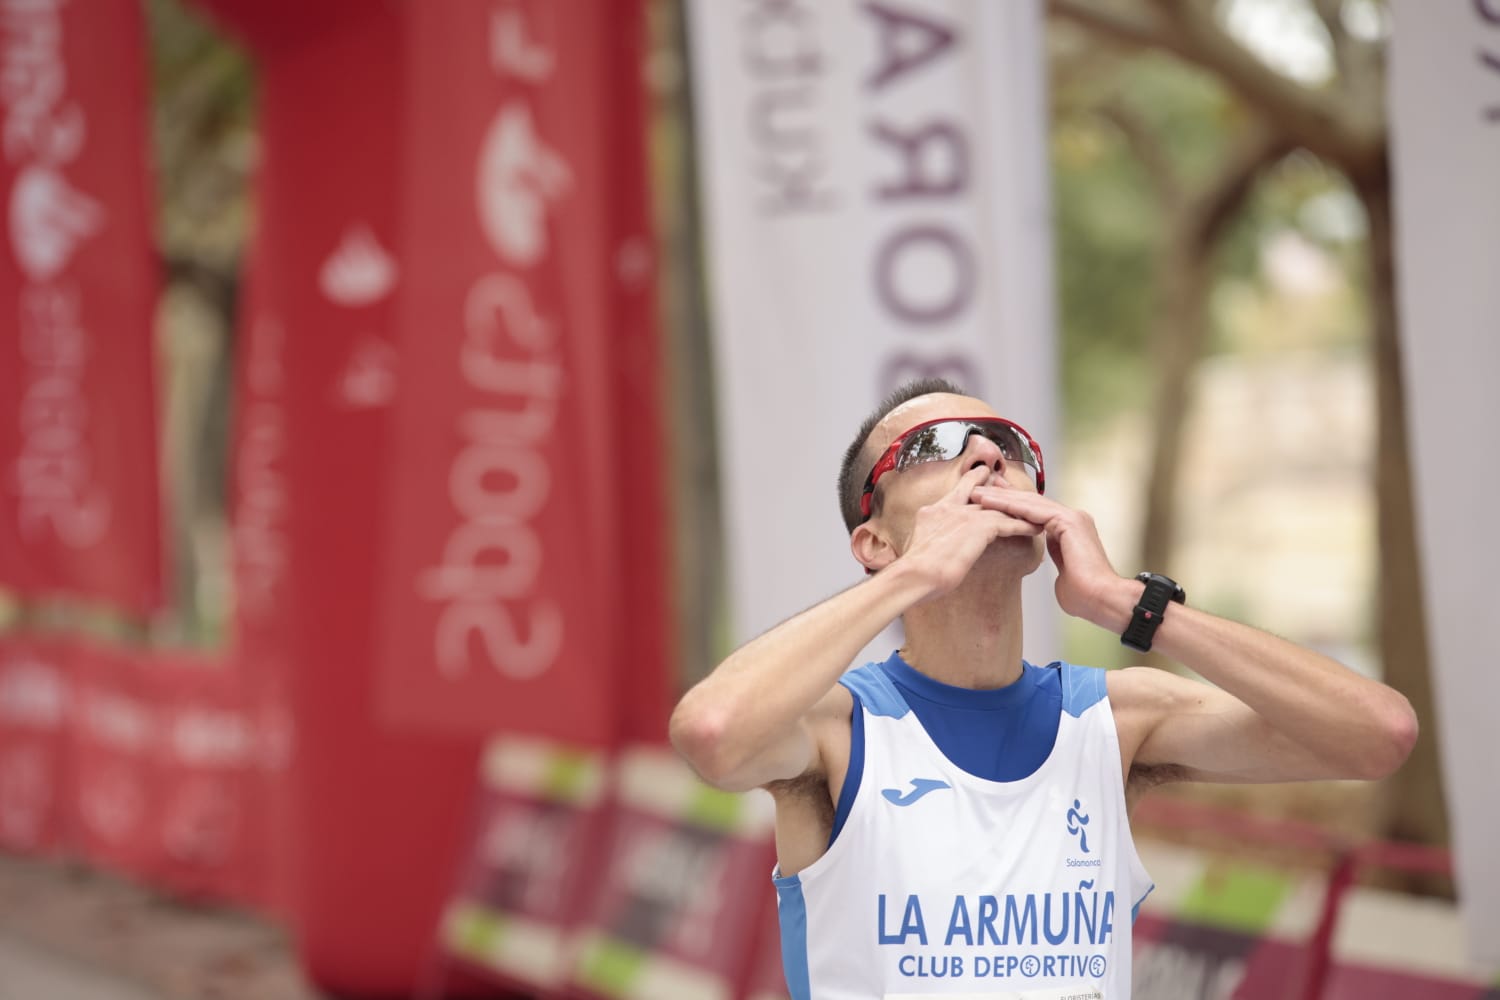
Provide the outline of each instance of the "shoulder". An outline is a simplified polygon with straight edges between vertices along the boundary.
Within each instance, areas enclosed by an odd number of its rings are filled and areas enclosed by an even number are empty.
[[[818,700],[802,719],[802,726],[812,743],[813,753],[806,770],[795,778],[770,783],[764,787],[779,796],[783,792],[805,790],[809,781],[822,786],[830,776],[840,779],[847,768],[850,750],[851,718],[855,706],[854,697],[848,689],[841,684],[836,684]]]
[[[764,786],[777,802],[778,829],[798,830],[805,827],[825,834],[832,828],[834,803],[848,770],[851,753],[852,716],[855,706],[854,695],[840,683],[826,692],[802,719],[802,725],[812,744],[811,758],[805,771],[795,777],[769,782]]]
[[[1062,711],[1075,717],[1081,717],[1086,711],[1105,699],[1108,692],[1106,684],[1107,671],[1099,668],[1079,665],[1063,661],[1056,661],[1045,668],[1035,669],[1036,676],[1044,679],[1044,684],[1055,677],[1060,697]]]
[[[1166,714],[1188,707],[1201,697],[1203,685],[1164,670],[1145,666],[1133,666],[1108,671],[1106,681],[1109,697],[1118,717],[1123,712],[1149,716]]]
[[[1143,666],[1133,666],[1108,671],[1106,681],[1109,696],[1115,718],[1123,739],[1127,728],[1143,727],[1146,732],[1158,721],[1178,708],[1183,697],[1182,684],[1191,682],[1159,669]]]
[[[809,724],[817,729],[827,725],[840,726],[847,731],[854,704],[853,696],[848,688],[841,683],[835,685],[816,702],[806,717]]]
[[[872,662],[846,672],[835,689],[853,698],[857,697],[860,703],[874,715],[882,716],[901,717],[908,711],[908,705],[891,678],[879,663]]]
[[[1134,666],[1108,671],[1106,681],[1123,762],[1134,777],[1140,768],[1133,763],[1142,745],[1164,720],[1174,715],[1188,711],[1202,704],[1205,685],[1157,668],[1142,666]]]

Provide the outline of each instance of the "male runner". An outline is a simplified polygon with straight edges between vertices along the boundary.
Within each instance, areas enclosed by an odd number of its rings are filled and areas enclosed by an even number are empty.
[[[673,743],[705,780],[730,791],[766,786],[775,798],[778,904],[789,989],[794,1000],[891,998],[1129,997],[1131,920],[1151,885],[1132,843],[1126,810],[1143,788],[1168,780],[1255,782],[1384,777],[1403,763],[1416,737],[1416,719],[1404,696],[1317,653],[1181,603],[1181,590],[1166,577],[1124,578],[1111,567],[1089,515],[1047,498],[1040,449],[1027,433],[945,381],[924,380],[901,387],[867,420],[846,456],[839,489],[853,555],[872,576],[745,643],[681,700],[671,721]],[[1060,662],[1041,668],[1021,661],[1021,580],[1039,566],[1045,552],[1057,566],[1056,599],[1063,610],[1191,667],[1215,687],[1144,666],[1105,672]],[[886,661],[845,672],[851,658],[898,616],[903,620],[906,643]]]

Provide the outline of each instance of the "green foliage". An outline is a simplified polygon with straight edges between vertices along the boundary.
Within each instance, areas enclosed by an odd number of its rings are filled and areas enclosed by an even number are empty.
[[[1139,380],[1120,377],[1140,366],[1152,304],[1152,260],[1156,235],[1149,194],[1137,165],[1101,123],[1081,117],[1059,120],[1052,140],[1054,217],[1064,411],[1070,422],[1088,424],[1135,402],[1131,389]]]
[[[173,642],[220,643],[227,609],[221,594],[199,582],[223,578],[231,343],[242,253],[248,228],[250,175],[255,159],[255,73],[251,59],[185,0],[146,0],[152,94],[152,133],[158,193],[157,238],[168,286],[161,315],[166,424],[162,443],[167,482],[172,492],[169,548],[175,558],[170,612],[157,624]]]
[[[202,260],[207,265],[221,265],[236,255],[244,239],[246,203],[245,193],[254,150],[255,75],[248,55],[216,30],[212,23],[180,0],[148,0],[146,7],[150,40],[154,147],[162,209],[160,227],[164,252]]]
[[[1079,430],[1120,411],[1142,405],[1150,384],[1145,361],[1148,339],[1157,306],[1154,274],[1170,198],[1178,197],[1214,167],[1239,123],[1236,109],[1213,80],[1172,60],[1151,56],[1111,62],[1087,51],[1075,60],[1062,55],[1053,61],[1056,79],[1052,157],[1064,411],[1071,428]]]
[[[1172,209],[1210,185],[1253,123],[1246,108],[1213,77],[1166,56],[1149,53],[1114,58],[1087,44],[1070,50],[1065,30],[1053,49],[1054,111],[1051,147],[1064,411],[1071,432],[1080,433],[1122,411],[1143,406],[1153,383],[1146,360],[1151,331],[1162,307],[1157,299],[1158,255],[1168,238]],[[1341,174],[1311,154],[1299,150],[1265,173],[1214,251],[1215,280],[1221,287],[1246,286],[1266,290],[1261,258],[1269,235],[1290,230],[1331,255],[1342,271],[1358,280],[1362,275],[1363,229],[1356,202]],[[1358,340],[1363,323],[1362,301],[1357,301],[1333,340]],[[1229,346],[1219,329],[1211,330],[1210,351]]]
[[[1145,369],[1142,359],[1151,306],[1151,261],[1149,248],[1126,239],[1111,243],[1097,238],[1091,230],[1092,219],[1080,208],[1081,200],[1070,200],[1059,210],[1055,221],[1059,270],[1061,365],[1064,412],[1070,424],[1088,424],[1142,401],[1140,375]]]
[[[225,124],[243,124],[247,121],[253,92],[253,78],[249,61],[244,53],[216,31],[214,25],[198,11],[179,0],[147,0],[146,11],[152,61],[151,73],[158,106],[178,106],[187,91],[199,102],[209,104],[221,113],[216,120]]]
[[[1139,55],[1122,64],[1110,82],[1111,98],[1126,104],[1147,125],[1163,152],[1178,185],[1186,187],[1198,186],[1214,174],[1238,131],[1247,126],[1246,113],[1217,80],[1199,70],[1160,54]]]

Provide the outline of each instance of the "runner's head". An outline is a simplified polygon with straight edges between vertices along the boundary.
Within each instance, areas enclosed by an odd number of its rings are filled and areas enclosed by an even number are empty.
[[[1034,490],[1044,483],[1040,448],[1022,428],[1000,417],[987,405],[948,380],[929,378],[904,383],[888,396],[865,420],[844,455],[838,482],[840,507],[856,558],[869,569],[880,568],[905,549],[916,511],[951,490],[968,470],[984,464],[1014,487]]]

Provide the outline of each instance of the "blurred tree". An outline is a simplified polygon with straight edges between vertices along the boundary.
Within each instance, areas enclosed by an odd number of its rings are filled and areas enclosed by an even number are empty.
[[[683,688],[702,678],[729,650],[725,618],[723,532],[712,370],[697,185],[686,19],[682,0],[655,0],[648,9],[651,35],[648,74],[654,99],[652,152],[655,189],[663,194],[656,202],[656,222],[665,259],[660,289],[665,347],[667,399],[664,404],[671,438],[668,443],[672,477],[675,606]]]
[[[1156,226],[1148,205],[1146,182],[1138,163],[1088,109],[1094,96],[1074,94],[1077,83],[1056,87],[1053,132],[1054,236],[1056,242],[1059,326],[1064,364],[1061,369],[1064,414],[1070,425],[1087,426],[1143,402],[1146,367],[1142,362],[1152,311],[1150,292]],[[1058,73],[1059,80],[1074,74]]]
[[[172,641],[211,640],[224,612],[227,565],[225,522],[232,349],[239,285],[239,263],[247,232],[249,175],[254,161],[254,79],[249,59],[178,0],[148,0],[146,6],[151,52],[153,130],[159,204],[157,235],[166,286],[161,321],[165,363],[166,432],[163,453],[171,521],[169,534],[176,591],[165,627]]]
[[[1138,322],[1145,326],[1144,344],[1131,337],[1135,355],[1149,354],[1151,366],[1131,381],[1154,388],[1150,467],[1146,477],[1139,561],[1144,566],[1169,567],[1177,506],[1183,431],[1189,408],[1190,378],[1207,347],[1210,332],[1209,297],[1220,268],[1220,247],[1244,210],[1260,174],[1294,147],[1286,138],[1261,126],[1234,96],[1204,74],[1164,60],[1148,58],[1099,62],[1089,39],[1070,47],[1065,40],[1055,59],[1055,113],[1060,129],[1083,118],[1108,129],[1139,175],[1131,205],[1148,216],[1149,244],[1134,249],[1138,260],[1150,260],[1150,275],[1135,294]],[[1081,304],[1097,301],[1096,288],[1066,288],[1063,301],[1065,349],[1069,358],[1088,357],[1092,349],[1077,353],[1079,335],[1069,321]],[[1069,254],[1085,249],[1065,239],[1062,272],[1078,283],[1098,284],[1095,272],[1082,272]],[[1077,211],[1065,197],[1060,212]],[[1088,186],[1100,188],[1097,175]]]
[[[1390,782],[1386,834],[1434,844],[1447,842],[1447,825],[1438,759],[1416,538],[1396,321],[1390,181],[1384,99],[1384,43],[1390,20],[1383,0],[1292,0],[1272,5],[1279,16],[1311,18],[1321,33],[1329,63],[1320,80],[1292,72],[1291,48],[1281,37],[1253,47],[1245,32],[1232,32],[1226,23],[1252,5],[1208,0],[1048,0],[1052,15],[1119,49],[1161,52],[1214,78],[1244,106],[1251,120],[1239,154],[1225,164],[1264,162],[1286,148],[1301,147],[1342,173],[1362,204],[1367,222],[1365,277],[1367,283],[1376,390],[1377,597],[1379,645],[1386,680],[1409,697],[1422,723],[1422,735],[1409,763]],[[1195,204],[1196,219],[1174,237],[1185,240],[1223,227],[1213,221],[1238,187],[1231,181],[1179,200]],[[1163,296],[1163,307],[1192,308],[1198,302],[1189,286]],[[1163,316],[1164,325],[1173,328],[1192,319]],[[1194,335],[1178,329],[1162,338]],[[1147,162],[1146,169],[1156,174],[1161,165]],[[1242,191],[1227,202],[1243,200]]]

